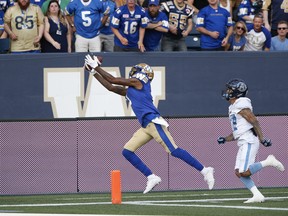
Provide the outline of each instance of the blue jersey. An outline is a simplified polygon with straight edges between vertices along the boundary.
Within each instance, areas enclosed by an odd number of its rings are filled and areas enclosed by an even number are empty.
[[[100,33],[102,34],[109,35],[113,34],[112,29],[111,31],[110,23],[113,16],[113,14],[116,9],[116,4],[114,0],[102,0],[104,6],[106,9],[109,5],[110,10],[110,14],[106,22],[102,28],[100,29]],[[102,16],[103,18],[103,13]]]
[[[144,128],[154,119],[161,116],[158,110],[154,105],[153,103],[153,99],[151,93],[151,87],[150,82],[146,74],[141,72],[139,72],[135,74],[134,73],[133,77],[139,79],[143,86],[141,90],[139,90],[133,87],[128,87],[126,96],[129,100],[131,103],[132,108],[138,120],[143,128]]]
[[[0,0],[0,30],[4,30],[4,19],[3,21],[4,15],[5,13],[8,8],[9,7],[14,5],[14,4],[13,0]]]
[[[250,23],[252,22],[250,21],[247,22],[247,21],[242,18],[245,16],[253,16],[259,13],[262,7],[262,5],[258,4],[257,5],[256,1],[254,6],[251,2],[251,0],[243,0],[239,6],[238,11],[238,19],[245,22]]]
[[[241,36],[240,40],[237,42],[234,34],[233,34],[229,37],[228,44],[230,44],[230,46],[228,50],[231,51],[240,51],[241,48],[245,46],[246,40],[245,36]]]
[[[212,6],[207,6],[200,10],[198,14],[197,19],[196,28],[199,27],[203,27],[209,31],[215,31],[219,32],[219,36],[216,40],[210,36],[205,34],[201,34],[201,48],[208,49],[212,49],[221,47],[222,41],[226,36],[227,32],[227,27],[233,26],[232,19],[230,15],[230,14],[227,10],[220,7],[219,6],[216,10],[211,7]]]
[[[76,33],[85,38],[93,38],[99,35],[99,29],[101,25],[101,15],[105,10],[103,3],[99,0],[90,0],[90,1],[86,3],[81,0],[71,0],[66,9],[69,15],[74,15],[74,22],[76,29]]]
[[[153,51],[158,48],[159,44],[163,34],[164,33],[153,29],[146,29],[143,43],[145,47],[146,51]],[[154,24],[160,22],[162,22],[162,27],[166,29],[169,29],[168,19],[165,13],[164,13],[160,11],[158,15],[157,16],[152,18],[149,14],[148,9],[146,12],[147,19],[148,17],[148,23],[150,23]]]
[[[192,19],[192,17],[194,10],[192,7],[187,4],[183,4],[185,5],[182,7],[177,6],[174,2],[175,1],[166,1],[168,2],[163,2],[161,5],[161,11],[162,11],[167,14],[169,22],[169,25],[178,27],[177,28],[177,35],[173,34],[169,31],[166,35],[169,37],[176,39],[178,38],[178,39],[182,38],[182,31],[187,29],[188,19]]]
[[[120,6],[122,7],[117,8],[113,15],[111,23],[111,26],[116,29],[118,29],[119,33],[128,40],[128,45],[126,46],[122,45],[121,41],[117,38],[119,37],[114,37],[115,46],[118,46],[124,48],[138,48],[139,32],[140,27],[145,28],[146,28],[147,24],[147,18],[145,14],[145,10],[141,7],[137,5],[135,5],[135,10],[133,14],[132,15],[128,9],[127,5]]]

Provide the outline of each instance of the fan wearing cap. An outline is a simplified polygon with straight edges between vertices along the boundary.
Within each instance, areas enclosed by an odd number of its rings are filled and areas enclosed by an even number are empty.
[[[160,42],[163,35],[163,33],[167,33],[169,29],[169,25],[167,15],[159,10],[160,8],[159,4],[159,0],[149,0],[148,8],[146,11],[146,15],[148,19],[148,24],[145,31],[144,41],[143,41],[146,51],[161,51],[160,46]]]

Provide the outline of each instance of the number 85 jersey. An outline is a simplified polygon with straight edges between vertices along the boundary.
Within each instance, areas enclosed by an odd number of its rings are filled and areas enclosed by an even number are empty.
[[[253,128],[252,124],[251,124],[243,117],[239,114],[240,111],[246,108],[250,109],[252,111],[253,108],[252,107],[251,101],[249,98],[245,97],[239,97],[234,103],[229,106],[229,117],[233,133],[234,139],[238,139],[242,136],[247,132],[249,131],[249,134],[252,133],[250,129]]]
[[[145,10],[141,7],[137,5],[135,5],[135,9],[134,14],[130,12],[127,5],[124,5],[120,7],[114,12],[111,22],[111,27],[118,29],[119,33],[125,38],[128,40],[128,45],[124,46],[118,38],[119,37],[114,37],[114,39],[115,45],[124,48],[136,48],[138,47],[139,35],[139,31],[140,27],[145,28],[146,28],[148,23],[148,19],[145,14]]]

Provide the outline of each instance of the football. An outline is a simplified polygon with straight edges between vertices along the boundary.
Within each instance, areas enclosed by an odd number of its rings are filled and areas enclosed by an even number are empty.
[[[85,69],[90,72],[92,69],[89,65],[85,64]],[[98,59],[100,63],[99,65],[101,65],[103,60],[103,57],[101,56],[97,56]]]

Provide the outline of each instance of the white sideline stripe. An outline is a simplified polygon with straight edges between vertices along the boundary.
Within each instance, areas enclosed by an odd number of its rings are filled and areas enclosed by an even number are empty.
[[[205,193],[194,193],[194,192],[190,194],[184,194],[186,195],[180,194],[162,195],[149,195],[151,194],[144,195],[148,198],[152,198],[171,197],[190,197],[205,196],[210,197],[208,196],[213,196],[217,195],[218,197],[221,196],[225,196],[230,195],[228,196],[241,195],[248,195],[252,194],[250,192],[236,193],[224,193],[220,194],[212,193],[207,194]],[[90,200],[105,199],[105,197],[82,197],[80,198],[60,198],[55,200]],[[130,195],[125,196],[123,197],[127,199],[130,198],[143,198],[143,195],[138,195],[140,196],[134,195],[136,196]],[[275,192],[265,192],[265,196],[267,194],[275,194]],[[277,194],[287,194],[288,192],[277,192]]]
[[[144,203],[138,202],[140,203],[130,203],[132,204],[141,205],[145,205],[162,206],[166,206],[183,207],[194,207],[211,208],[224,208],[237,209],[241,209],[258,210],[264,210],[281,211],[288,211],[288,208],[277,208],[271,207],[273,208],[268,207],[264,207],[246,206],[230,206],[212,205],[206,205],[188,204],[160,204],[148,203]]]
[[[249,198],[221,198],[219,199],[207,199],[189,200],[166,200],[148,201],[132,201],[131,204],[135,202],[144,203],[175,203],[192,202],[212,202],[229,201],[246,200]],[[288,197],[265,197],[265,200],[275,200],[288,199]],[[126,203],[128,203],[127,201]]]
[[[180,206],[192,207],[196,207],[217,208],[221,208],[244,209],[271,210],[276,211],[288,211],[288,208],[274,208],[264,207],[242,206],[234,206],[212,205],[208,205],[202,204],[204,205],[194,204],[176,204],[174,203],[193,202],[214,202],[229,201],[242,200],[246,200],[249,198],[225,198],[221,199],[209,199],[187,200],[177,200],[155,201],[130,201],[122,202],[122,204],[138,205],[169,206],[182,207]],[[4,205],[0,205],[0,207],[31,207],[54,206],[65,206],[88,205],[111,205],[111,202],[91,202],[89,203],[62,203],[40,204],[20,204]],[[20,216],[33,215],[31,214],[20,214],[22,215],[15,213],[0,213],[0,215],[14,216]],[[288,197],[266,197],[265,200],[279,200],[288,199]],[[32,214],[35,216],[46,215],[44,214]],[[61,214],[61,216],[65,216],[65,214]],[[58,216],[56,215],[52,214],[54,215],[52,216]],[[86,215],[84,216],[88,216],[90,215]]]

